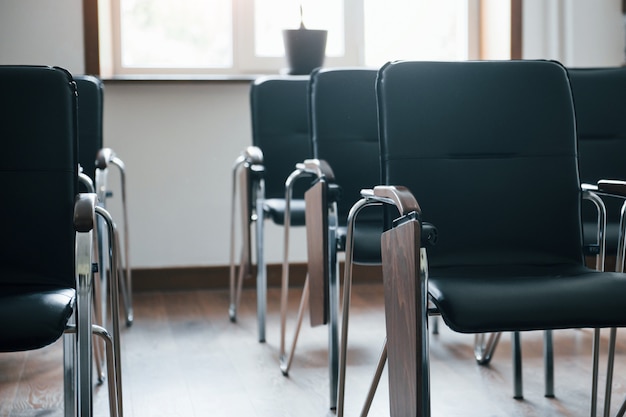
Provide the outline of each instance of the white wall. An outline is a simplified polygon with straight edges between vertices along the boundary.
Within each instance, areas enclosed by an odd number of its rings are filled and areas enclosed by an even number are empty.
[[[524,0],[523,23],[523,58],[528,59],[555,59],[569,67],[618,66],[624,62],[624,25],[621,13],[621,0]]]
[[[232,163],[241,150],[250,143],[250,125],[248,105],[248,84],[243,82],[203,82],[171,83],[129,82],[125,83],[107,83],[105,95],[105,145],[114,149],[127,165],[128,196],[130,213],[131,261],[133,267],[160,267],[226,265],[229,261],[229,230]],[[570,66],[599,66],[620,65],[623,59],[624,37],[620,12],[620,0],[525,0],[524,19],[524,58],[555,58]],[[77,75],[83,71],[82,0],[0,0],[0,64],[46,64],[63,66]],[[267,256],[270,263],[281,262],[282,230],[268,223]],[[296,246],[292,260],[305,260],[304,234],[299,230],[292,239]],[[120,224],[119,190],[115,189],[116,197],[110,200],[108,208]],[[111,185],[115,188],[118,181],[117,173],[111,171]]]

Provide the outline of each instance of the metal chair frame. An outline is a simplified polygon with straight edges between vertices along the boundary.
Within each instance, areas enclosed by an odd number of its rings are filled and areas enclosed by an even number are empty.
[[[264,198],[263,161],[263,153],[258,147],[250,146],[235,160],[232,173],[231,216],[230,245],[230,267],[229,271],[230,291],[229,317],[232,322],[236,322],[244,278],[252,276],[252,266],[251,239],[253,223],[256,231],[255,235],[256,241],[255,245],[257,265],[256,283],[257,297],[257,315],[258,337],[259,342],[266,342],[266,322],[267,284],[265,260],[263,251],[264,233],[264,221],[263,202]],[[235,220],[237,193],[238,189],[240,200],[240,224],[242,244],[238,270],[235,262],[236,230],[236,224]]]
[[[322,221],[327,226],[326,235],[322,239],[325,243],[321,248],[321,253],[312,258],[310,251],[315,248],[309,248],[309,272],[306,278],[297,315],[293,339],[288,352],[285,347],[289,282],[288,243],[284,247],[284,251],[281,286],[281,335],[279,359],[279,365],[283,375],[287,376],[291,367],[304,314],[309,302],[311,291],[311,279],[323,293],[324,303],[327,307],[327,311],[318,313],[325,316],[313,318],[314,313],[312,309],[312,325],[328,324],[328,332],[330,408],[335,410],[338,384],[339,348],[339,332],[338,328],[339,314],[339,297],[337,247],[337,232],[338,222],[336,201],[330,195],[326,202],[326,207],[311,207],[307,203],[307,226],[309,222],[309,216],[312,210]],[[293,184],[297,179],[305,177],[314,177],[320,185],[326,187],[334,181],[334,175],[331,168],[324,160],[310,159],[296,165],[296,170],[287,178],[285,199],[287,203],[285,214],[285,242],[288,242],[291,194]],[[312,234],[307,232],[307,238],[310,242]],[[317,234],[324,231],[316,229]]]

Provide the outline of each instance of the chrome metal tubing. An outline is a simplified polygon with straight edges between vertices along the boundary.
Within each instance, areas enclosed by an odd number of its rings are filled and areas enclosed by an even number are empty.
[[[92,333],[100,337],[106,343],[106,356],[108,379],[109,405],[110,415],[113,417],[121,416],[120,412],[121,408],[121,391],[118,396],[118,393],[116,382],[117,380],[117,375],[115,369],[115,356],[113,346],[113,339],[110,333],[102,327],[97,325],[92,325]]]
[[[302,323],[305,309],[307,308],[309,299],[309,277],[307,273],[304,285],[296,320],[296,327],[294,332],[294,336],[289,353],[288,355],[282,354],[279,359],[280,363],[280,368],[283,375],[287,376],[292,363]]]
[[[493,354],[501,336],[501,332],[497,332],[493,333],[489,333],[488,339],[486,339],[487,334],[483,333],[479,333],[475,335],[475,339],[474,350],[475,358],[478,364],[482,365],[486,365],[491,361]]]
[[[229,316],[231,321],[236,321],[237,308],[236,297],[236,282],[235,273],[236,269],[235,262],[235,238],[236,228],[235,224],[236,202],[237,178],[237,173],[240,166],[245,162],[245,158],[243,156],[239,156],[236,160],[232,172],[232,182],[231,205],[230,249],[230,267],[229,271],[230,285],[230,293]]]
[[[265,194],[264,179],[260,179],[256,182],[256,187],[254,187],[254,192],[256,199],[256,210],[255,214],[256,230],[256,243],[255,247],[256,251],[257,269],[256,283],[257,297],[257,312],[258,334],[258,341],[262,343],[266,341],[266,320],[267,298],[267,280],[266,263],[264,253],[264,216],[263,203]]]
[[[293,185],[297,179],[308,173],[299,163],[295,169],[288,177],[285,183],[285,208],[284,221],[283,258],[281,284],[281,306],[280,308],[281,322],[279,357],[283,359],[286,355],[285,350],[286,326],[288,299],[289,275],[289,241],[291,217],[291,212],[290,208],[292,199]]]
[[[432,317],[431,323],[432,329],[432,334],[435,335],[439,334],[439,321],[437,317]]]
[[[329,365],[330,387],[330,409],[336,409],[337,403],[338,375],[339,357],[339,333],[338,329],[339,313],[339,264],[337,260],[337,232],[338,224],[337,203],[333,202],[329,211],[328,220],[329,264],[328,303],[329,310],[328,323]]]
[[[361,209],[369,205],[374,205],[371,199],[366,198],[362,198],[353,205],[348,215],[344,268],[344,280],[342,310],[342,317],[340,341],[339,354],[339,365],[337,397],[337,405],[336,412],[338,417],[342,417],[344,412],[345,384],[349,322],[349,314],[351,299],[352,277],[353,266],[354,224],[355,219]]]
[[[597,414],[597,399],[598,381],[599,359],[600,337],[600,329],[594,329],[592,352],[592,388],[590,410],[590,416],[595,417]]]
[[[604,416],[608,416],[610,409],[610,404],[612,392],[612,381],[614,370],[614,360],[617,328],[611,328],[610,330],[608,359],[607,366],[607,372],[605,394]],[[624,273],[624,254],[626,249],[624,240],[626,237],[626,199],[621,207],[618,243],[615,271]],[[625,399],[618,412],[617,416],[623,416],[626,411],[626,401]]]
[[[422,353],[418,358],[422,364],[422,372],[420,384],[418,388],[418,412],[427,417],[430,416],[430,369],[429,352],[428,305],[428,261],[426,248],[421,247],[420,250],[420,270],[418,288],[418,295],[420,295],[420,301],[417,305],[419,308],[419,314],[422,318],[424,325],[418,327],[418,339],[420,343],[419,353]]]
[[[544,396],[552,399],[555,395],[554,386],[554,357],[553,338],[553,334],[552,330],[544,330],[544,375],[545,379]]]
[[[80,171],[78,175],[79,181],[81,183],[85,186],[87,194],[88,193],[95,193],[95,190],[93,182],[91,178],[87,175],[82,172],[82,167],[79,167]]]
[[[77,388],[78,384],[76,368],[76,335],[65,333],[63,336],[63,369],[64,391],[64,417],[76,417],[77,413]],[[71,326],[75,327],[75,314],[73,314],[68,323]]]
[[[239,172],[239,185],[240,208],[239,212],[240,216],[241,247],[239,268],[237,275],[237,285],[235,299],[235,311],[237,311],[240,305],[243,283],[244,280],[250,273],[252,259],[251,256],[251,229],[252,213],[249,211],[251,207],[249,197],[250,165],[246,160]]]
[[[123,263],[125,272],[122,279],[124,283],[121,288],[124,301],[126,316],[126,325],[128,326],[132,325],[134,317],[132,298],[132,278],[130,264],[130,256],[129,227],[126,192],[126,173],[125,166],[122,160],[116,156],[114,154],[110,160],[113,165],[117,166],[120,172],[121,188],[122,211],[124,227],[123,233],[124,237],[124,259]]]
[[[107,233],[105,231],[105,226],[101,218],[96,218],[96,230],[98,250],[98,264],[99,278],[101,282],[100,289],[100,295],[99,306],[101,310],[102,320],[99,324],[106,328],[109,327],[107,321],[109,316],[108,311],[109,302],[108,304],[109,297],[108,293],[110,289],[108,284],[109,276],[109,270],[111,266],[104,252],[104,248],[109,244],[106,240]],[[106,209],[106,194],[108,179],[108,168],[104,167],[97,167],[95,174],[95,190],[97,197],[97,205]]]
[[[616,263],[616,271],[624,272],[624,261],[626,258],[626,245],[624,241],[626,237],[626,199],[622,206],[620,215],[619,234],[617,254]]]
[[[522,365],[521,347],[520,336],[520,331],[515,331],[511,333],[512,341],[512,357],[513,361],[514,381],[514,399],[523,399]]]
[[[118,397],[118,406],[119,416],[123,417],[122,388],[121,355],[120,334],[119,314],[112,314],[113,349],[116,360],[114,361],[115,367],[116,382]],[[109,246],[108,244],[109,261],[110,265],[115,266],[119,265],[118,257],[119,255],[119,239],[117,229],[110,215],[104,208],[97,206],[95,209],[97,215],[103,219],[107,227]],[[112,267],[110,284],[111,286],[110,296],[111,310],[114,312],[119,312],[119,279],[117,267]]]
[[[599,271],[605,271],[606,241],[606,209],[603,200],[595,193],[588,190],[583,190],[583,198],[592,202],[596,207],[598,215],[597,218],[597,234],[596,238],[599,246],[599,251],[596,257],[596,269]],[[621,237],[618,242],[618,247],[623,244]],[[618,259],[620,252],[618,248]],[[620,224],[620,226],[620,232],[622,229]],[[622,213],[622,219],[623,217],[623,211]],[[619,235],[623,237],[623,234]],[[615,270],[619,272],[619,269]]]
[[[603,417],[609,417],[610,413],[611,393],[612,383],[613,379],[616,336],[617,328],[610,328],[610,331],[608,347],[609,348],[607,362],[607,370],[605,392],[604,412]]]
[[[360,416],[365,417],[368,415],[378,386],[387,360],[387,339],[385,338],[379,359],[376,368],[375,373],[362,410]]]
[[[594,191],[583,187],[583,198],[588,200],[595,204],[598,213],[597,228],[597,242],[599,246],[599,252],[596,258],[596,269],[603,272],[605,268],[606,224],[606,209],[603,200]],[[592,388],[590,410],[590,415],[595,417],[597,413],[597,406],[598,398],[597,394],[599,381],[599,360],[600,338],[600,329],[594,329],[592,353]],[[609,346],[609,353],[608,364],[611,368],[607,372],[606,387],[605,408],[604,412],[606,416],[611,411],[606,408],[606,404],[610,404],[610,398],[611,394],[610,389],[612,377],[612,369],[613,359],[610,355],[612,350],[614,355],[614,347]],[[616,261],[616,267],[622,262],[623,256],[619,256],[623,253],[623,243],[622,234],[623,226],[624,207],[623,205],[620,226],[620,238],[618,242],[618,247]]]
[[[106,348],[107,378],[108,382],[109,406],[110,416],[114,417],[118,417],[118,408],[119,402],[116,384],[115,365],[115,356],[113,350],[113,339],[110,333],[103,327],[93,324],[92,327],[92,334],[98,337],[104,341]],[[73,338],[72,334],[76,335],[76,326],[73,324],[69,324],[63,332],[71,338]]]
[[[92,378],[92,370],[93,348],[91,328],[92,324],[92,300],[93,282],[91,257],[93,252],[92,242],[92,231],[87,232],[77,232],[76,237],[76,263],[77,267],[76,276],[76,288],[77,293],[76,302],[76,324],[77,328],[76,343],[76,361],[78,386],[77,390],[78,394],[77,411],[79,417],[85,417],[93,415]]]

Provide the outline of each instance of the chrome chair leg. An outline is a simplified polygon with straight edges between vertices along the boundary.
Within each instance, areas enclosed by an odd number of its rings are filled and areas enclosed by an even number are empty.
[[[329,306],[328,321],[328,328],[329,373],[330,381],[329,385],[330,391],[330,408],[335,410],[337,406],[338,378],[339,356],[339,331],[338,327],[339,315],[339,264],[337,260],[337,247],[335,243],[337,240],[336,236],[337,226],[336,204],[333,204],[334,215],[329,215],[329,252],[330,250],[329,265],[328,302]]]
[[[340,342],[339,351],[338,380],[336,410],[337,417],[342,417],[344,412],[346,368],[347,366],[347,352],[349,328],[349,320],[353,271],[353,250],[354,220],[362,208],[371,203],[365,199],[361,199],[355,203],[348,214],[346,242],[344,266],[344,281],[342,307],[342,316]],[[373,385],[370,389],[371,394],[376,391],[377,383],[375,388]],[[384,352],[386,361],[386,342],[385,340]]]
[[[76,417],[77,413],[77,384],[76,361],[76,342],[75,337],[71,334],[65,333],[63,336],[63,370],[64,392],[64,417]],[[73,315],[68,323],[71,326],[75,326],[75,315]]]
[[[106,351],[107,374],[109,401],[109,409],[111,417],[121,417],[121,392],[118,392],[114,350],[113,345],[113,339],[110,333],[105,329],[97,325],[92,325],[92,332],[104,341],[106,345],[105,353]]]
[[[553,338],[553,334],[552,330],[544,330],[544,365],[545,385],[545,389],[544,396],[550,398],[555,398],[554,383],[554,359]]]
[[[130,264],[130,259],[129,225],[126,192],[126,172],[124,163],[121,159],[114,155],[109,159],[112,164],[118,167],[120,173],[121,187],[121,193],[122,211],[124,227],[123,229],[124,243],[124,253],[123,262],[119,262],[125,266],[120,269],[123,273],[120,280],[122,293],[126,315],[126,326],[131,326],[134,320],[134,316],[132,298],[132,278]]]
[[[366,417],[369,413],[375,394],[379,385],[380,381],[387,359],[387,339],[385,338],[379,359],[376,368],[374,376],[366,397],[366,400],[360,415],[362,417]]]
[[[248,174],[245,168],[246,160],[243,155],[237,159],[233,168],[233,178],[231,206],[231,237],[230,260],[230,299],[229,314],[231,322],[236,322],[243,283],[244,278],[250,273],[251,262],[250,253],[251,248],[250,239],[250,229],[251,213],[249,212],[248,195]],[[235,231],[236,227],[235,222],[237,188],[239,188],[240,204],[240,210],[239,210],[242,240],[239,266],[237,267],[234,260],[235,246]]]
[[[245,160],[243,156],[239,156],[236,160],[232,170],[231,216],[230,233],[230,265],[229,272],[230,292],[229,317],[232,322],[236,322],[237,310],[236,273],[235,254],[236,250],[235,248],[236,220],[235,222],[237,187],[237,173],[240,166]]]
[[[617,328],[610,328],[609,342],[608,344],[609,352],[608,350],[607,368],[606,383],[605,392],[604,413],[604,417],[609,417],[610,413],[611,395],[611,391],[613,378],[614,364],[616,338]]]
[[[591,405],[590,416],[595,417],[597,414],[597,398],[599,363],[600,334],[600,329],[594,329],[593,341],[592,354],[592,382]]]
[[[257,273],[256,277],[257,303],[258,342],[264,343],[266,340],[266,321],[267,299],[267,280],[266,265],[264,253],[264,212],[263,208],[264,194],[264,183],[262,179],[256,182],[255,192],[256,196],[256,211],[255,215],[256,229],[256,247]]]
[[[113,345],[113,339],[110,333],[101,326],[92,324],[92,334],[102,340],[105,344],[107,371],[110,417],[117,417],[121,415],[117,411],[121,405],[121,401],[119,397],[120,393],[118,392],[114,350]],[[65,335],[70,337],[68,340],[72,340],[73,337],[68,335],[76,334],[76,326],[70,323],[65,330]],[[74,403],[75,399],[66,398],[66,406]],[[73,366],[66,367],[66,372],[71,380],[73,379],[69,371]],[[68,412],[67,408],[65,415],[75,415],[73,411]],[[68,361],[73,361],[68,355]],[[75,394],[73,389],[68,391]]]
[[[437,317],[432,317],[431,321],[432,333],[434,335],[440,334],[439,333],[439,321]]]
[[[512,350],[514,385],[514,399],[523,399],[522,365],[521,345],[520,332],[516,331],[511,333],[512,341]]]
[[[302,323],[304,312],[308,306],[309,296],[309,278],[307,274],[304,285],[296,320],[296,327],[294,332],[294,336],[288,356],[284,351],[281,354],[279,359],[280,363],[280,368],[284,376],[287,376],[294,356],[296,346]]]
[[[289,176],[285,183],[285,209],[283,231],[284,235],[283,242],[283,258],[281,282],[281,294],[280,321],[281,325],[280,336],[279,360],[282,371],[282,364],[285,360],[286,356],[286,328],[289,284],[289,242],[291,218],[291,205],[293,185],[296,180],[306,172],[303,169],[297,168]]]
[[[118,395],[118,412],[121,417],[123,415],[122,392],[121,352],[119,314],[112,314],[113,351],[116,359],[114,362],[115,367],[116,383]],[[108,249],[109,256],[108,260],[111,265],[119,265],[119,236],[115,225],[109,213],[101,207],[96,206],[95,210],[97,215],[103,219],[107,227],[107,231],[109,244]],[[111,278],[110,283],[111,287],[110,296],[111,310],[115,312],[119,312],[119,281],[118,268],[111,268]]]
[[[476,334],[475,337],[474,352],[477,363],[481,365],[485,365],[489,364],[492,358],[493,354],[501,336],[501,332],[487,334],[483,333]],[[489,335],[488,339],[485,338]]]

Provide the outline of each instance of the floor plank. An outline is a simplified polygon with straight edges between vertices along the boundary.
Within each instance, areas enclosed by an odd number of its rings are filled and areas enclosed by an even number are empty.
[[[310,328],[306,316],[289,377],[283,376],[278,367],[279,341],[279,289],[271,288],[268,293],[267,343],[258,343],[254,290],[244,290],[237,323],[228,320],[228,292],[219,290],[137,293],[134,298],[135,322],[131,328],[124,329],[122,337],[123,359],[124,411],[127,417],[192,416],[277,417],[322,417],[335,415],[328,409],[327,326]],[[555,332],[556,399],[543,397],[542,334],[538,332],[523,333],[524,385],[525,400],[512,399],[510,335],[503,335],[491,365],[478,367],[473,360],[473,336],[453,333],[440,323],[440,334],[431,336],[431,379],[433,416],[589,416],[589,406],[592,332],[588,330],[567,330]],[[38,351],[0,354],[0,416],[32,417],[37,416],[62,416],[62,344],[57,344]],[[382,287],[375,283],[354,286],[350,324],[345,417],[357,416],[372,377],[384,336],[384,325]],[[620,332],[616,362],[613,411],[617,410],[626,392],[626,337]],[[388,416],[386,373],[372,405],[370,417]],[[96,386],[94,397],[95,415],[108,415],[107,385]],[[300,292],[295,289],[290,292],[290,318],[287,341],[291,341]],[[608,333],[605,329],[602,341],[605,346]]]

